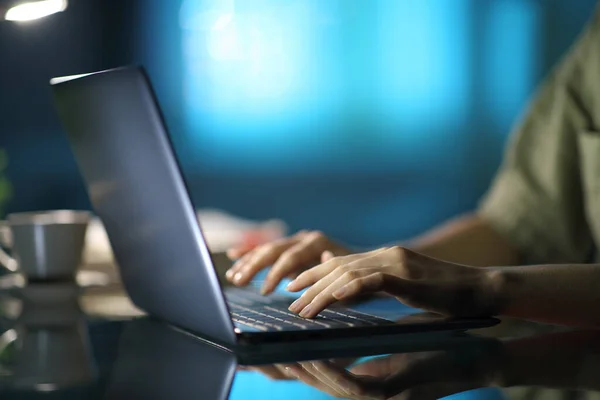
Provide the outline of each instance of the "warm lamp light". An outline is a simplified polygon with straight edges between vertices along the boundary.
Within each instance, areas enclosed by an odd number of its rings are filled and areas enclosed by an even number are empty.
[[[37,1],[27,1],[9,2],[11,3],[1,17],[6,20],[11,21],[22,22],[35,20],[57,13],[64,11],[68,6],[68,0],[39,0]]]

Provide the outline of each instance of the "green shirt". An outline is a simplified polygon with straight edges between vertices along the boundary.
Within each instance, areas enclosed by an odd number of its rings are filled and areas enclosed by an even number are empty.
[[[479,214],[518,248],[526,263],[577,263],[588,262],[600,244],[600,6],[591,21],[559,66],[548,77],[527,111],[523,120],[513,133],[503,163],[491,188],[482,201]]]

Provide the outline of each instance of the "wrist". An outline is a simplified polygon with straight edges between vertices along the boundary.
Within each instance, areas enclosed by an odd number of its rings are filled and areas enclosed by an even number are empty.
[[[507,272],[507,268],[501,267],[488,267],[482,269],[484,275],[483,284],[483,292],[489,315],[498,316],[502,315],[508,307],[509,278]]]

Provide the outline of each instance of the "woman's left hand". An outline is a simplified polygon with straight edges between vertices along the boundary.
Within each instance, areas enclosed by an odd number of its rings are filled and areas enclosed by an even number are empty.
[[[312,285],[303,295],[290,306],[290,311],[297,313],[306,318],[313,318],[330,305],[337,301],[350,299],[364,294],[384,291],[394,296],[401,302],[409,306],[444,315],[470,317],[495,315],[499,310],[499,294],[501,286],[501,278],[493,268],[481,268],[455,264],[431,258],[401,247],[391,247],[365,253],[333,258],[304,272],[288,285],[287,290],[296,292]]]

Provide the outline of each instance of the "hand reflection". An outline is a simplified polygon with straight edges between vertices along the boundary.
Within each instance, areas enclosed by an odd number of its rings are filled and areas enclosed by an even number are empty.
[[[292,370],[290,365],[282,364],[275,364],[271,365],[249,366],[238,366],[238,370],[253,371],[259,372],[273,380],[297,380],[297,375]],[[355,360],[355,358],[345,358],[343,359],[338,359],[329,361],[330,364],[338,368],[344,368],[352,364]]]
[[[250,367],[244,366],[238,366],[238,370],[247,371],[254,371],[259,372],[273,380],[293,380],[297,378],[294,375],[289,373],[289,369],[287,369],[284,365],[278,364],[273,365],[255,366]]]
[[[301,381],[335,397],[360,400],[387,399],[436,399],[457,393],[493,384],[493,364],[478,356],[478,362],[473,358],[467,361],[461,358],[457,352],[430,352],[426,353],[400,354],[370,360],[355,366],[348,370],[324,361],[303,362],[285,366],[289,374],[295,376]]]
[[[288,379],[295,377],[303,382],[335,397],[361,400],[382,399],[436,399],[469,390],[487,387],[531,386],[558,389],[571,389],[600,391],[600,331],[570,331],[516,339],[503,342],[495,341],[442,351],[397,354],[368,360],[345,369],[353,362],[349,359],[332,361],[314,361],[255,368],[275,379]]]

